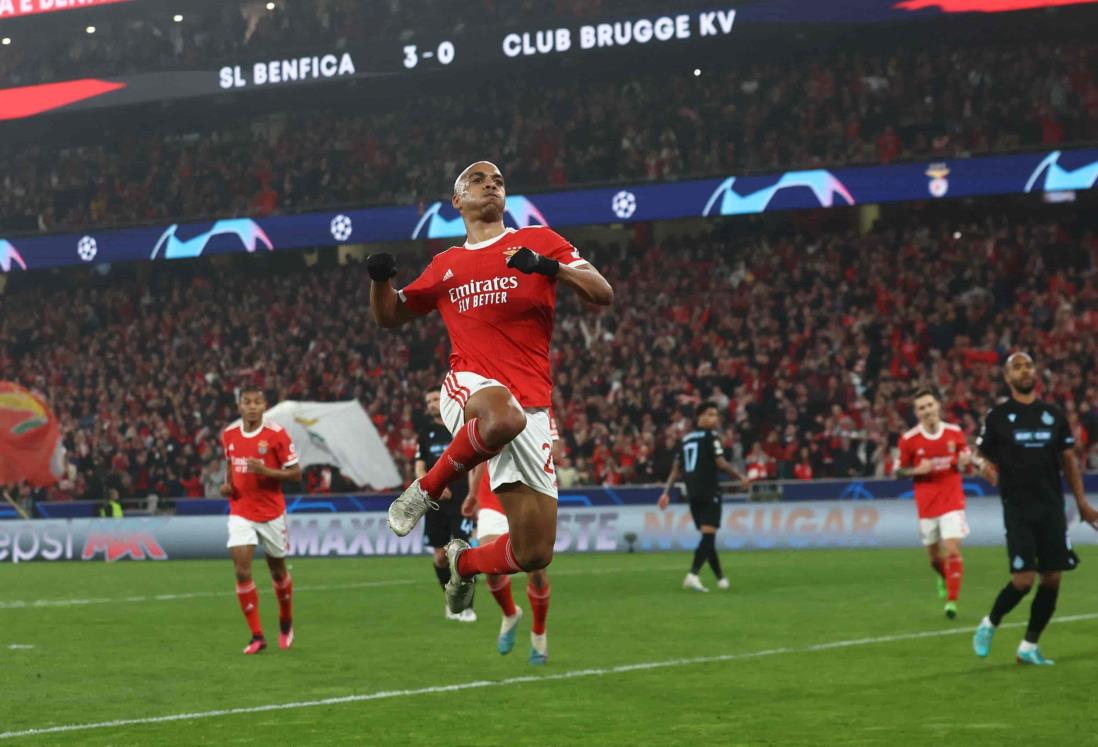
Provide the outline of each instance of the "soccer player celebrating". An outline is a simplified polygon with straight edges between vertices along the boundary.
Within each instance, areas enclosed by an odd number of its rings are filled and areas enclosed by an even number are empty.
[[[988,412],[977,442],[979,453],[976,463],[989,482],[1000,484],[1011,578],[996,599],[990,613],[979,623],[972,644],[979,657],[987,657],[998,624],[1032,588],[1035,572],[1039,577],[1038,589],[1032,603],[1027,631],[1015,654],[1019,663],[1051,666],[1054,662],[1043,657],[1038,646],[1039,637],[1054,613],[1062,572],[1076,568],[1078,561],[1068,538],[1061,478],[1061,470],[1074,494],[1081,520],[1098,530],[1098,511],[1089,505],[1084,495],[1082,479],[1073,449],[1075,441],[1061,409],[1037,399],[1035,367],[1030,355],[1017,351],[1006,360],[1005,375],[1011,397]]]
[[[684,588],[702,592],[709,592],[697,575],[707,560],[718,581],[718,588],[727,590],[730,585],[722,570],[716,547],[716,533],[720,524],[722,492],[718,483],[717,470],[723,471],[746,486],[748,479],[737,471],[723,456],[723,448],[716,430],[720,423],[719,409],[714,402],[703,402],[696,409],[696,430],[685,435],[680,443],[667,483],[658,501],[659,509],[664,510],[669,505],[671,487],[681,474],[684,478],[692,517],[702,536],[696,550],[691,568],[683,582]]]
[[[548,409],[551,403],[549,349],[558,283],[572,287],[586,302],[609,306],[614,296],[610,284],[568,242],[547,227],[506,228],[503,222],[506,194],[503,176],[495,165],[481,160],[467,167],[455,180],[452,204],[462,216],[468,241],[436,255],[420,276],[397,293],[389,282],[396,273],[394,257],[381,252],[366,259],[371,282],[371,308],[375,319],[382,327],[395,327],[438,309],[451,341],[450,368],[442,388],[441,415],[455,439],[429,471],[410,485],[390,506],[387,519],[393,532],[404,537],[437,501],[450,483],[480,463],[489,461],[491,488],[498,495],[508,517],[509,531],[490,543],[474,548],[457,538],[445,547],[452,575],[447,585],[447,601],[453,613],[468,607],[477,573],[504,574],[542,569],[551,562],[556,533],[557,489],[553,473]]]
[[[434,549],[433,568],[443,591],[450,578],[450,571],[444,548],[451,539],[469,540],[472,519],[462,517],[462,506],[473,485],[473,476],[471,471],[467,480],[458,480],[453,483],[453,488],[446,488],[441,497],[440,510],[427,513],[426,521],[426,534],[429,545]],[[425,402],[433,420],[420,429],[414,466],[416,477],[422,478],[444,452],[453,439],[442,421],[440,411],[440,396],[438,391],[433,390],[426,393]],[[445,612],[446,619],[467,622],[476,622],[477,616],[471,605],[459,613],[452,613],[447,605]]]
[[[488,470],[481,464],[474,468],[474,486],[465,502],[463,513],[477,515],[477,540],[483,544],[491,543],[509,531],[508,519],[499,498],[491,490]],[[546,624],[550,599],[550,587],[547,570],[541,569],[528,572],[526,591],[533,615],[531,627],[531,647],[529,662],[533,665],[544,665],[548,659]],[[514,648],[517,626],[523,615],[523,610],[514,603],[509,575],[488,574],[485,579],[488,589],[501,609],[502,617],[500,632],[497,638],[497,651],[502,655],[508,655]]]
[[[263,390],[255,386],[245,386],[239,393],[238,407],[242,420],[225,429],[221,437],[227,465],[226,482],[221,487],[221,494],[229,499],[228,546],[235,567],[237,596],[253,637],[242,652],[252,655],[268,647],[260,622],[258,593],[252,577],[252,566],[256,545],[262,545],[278,601],[280,626],[279,647],[285,650],[292,645],[294,637],[292,619],[292,580],[284,563],[289,547],[282,482],[300,480],[301,472],[295,448],[287,432],[279,425],[262,421],[267,406]]]
[[[914,393],[913,406],[920,424],[905,433],[899,443],[901,467],[895,472],[898,477],[913,477],[921,540],[928,552],[931,565],[938,575],[939,595],[946,597],[945,614],[951,619],[956,618],[958,597],[963,574],[963,561],[961,553],[961,540],[969,534],[964,512],[965,504],[961,474],[973,457],[960,427],[941,421],[941,405],[934,391],[923,388]]]

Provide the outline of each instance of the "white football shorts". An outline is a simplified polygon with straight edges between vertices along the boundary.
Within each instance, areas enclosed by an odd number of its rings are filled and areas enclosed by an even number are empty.
[[[929,546],[935,544],[944,539],[962,539],[968,536],[969,528],[966,522],[964,510],[955,510],[936,517],[919,519],[919,532],[923,546]]]
[[[494,492],[501,485],[518,482],[555,499],[558,495],[556,476],[552,458],[552,435],[548,408],[525,408],[527,423],[525,429],[498,454],[488,461],[491,488]],[[443,421],[453,435],[465,424],[464,407],[469,397],[486,387],[503,386],[500,382],[469,372],[449,372],[441,389],[440,409]]]
[[[288,529],[285,513],[283,515],[269,522],[254,522],[237,515],[230,515],[228,521],[228,538],[227,547],[250,545],[260,545],[267,557],[282,558],[287,556],[289,549]]]
[[[509,524],[506,515],[498,511],[491,509],[480,509],[477,513],[477,539],[481,540],[487,537],[500,536],[509,532]]]

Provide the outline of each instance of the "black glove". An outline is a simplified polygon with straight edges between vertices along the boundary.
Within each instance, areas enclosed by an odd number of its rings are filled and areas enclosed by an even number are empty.
[[[522,247],[506,261],[507,266],[527,274],[537,273],[550,277],[555,277],[559,272],[560,265],[558,261],[538,254],[528,248]]]
[[[395,261],[394,257],[390,254],[382,252],[373,254],[367,258],[366,263],[368,273],[373,281],[378,282],[386,282],[396,275]]]

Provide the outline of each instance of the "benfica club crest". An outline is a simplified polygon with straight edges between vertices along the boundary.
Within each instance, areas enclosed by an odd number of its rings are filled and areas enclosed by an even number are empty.
[[[268,443],[262,439],[258,444],[258,453],[261,457],[266,455],[268,450]]]
[[[956,443],[951,441],[947,444],[947,448],[950,453],[955,453],[956,449]]]

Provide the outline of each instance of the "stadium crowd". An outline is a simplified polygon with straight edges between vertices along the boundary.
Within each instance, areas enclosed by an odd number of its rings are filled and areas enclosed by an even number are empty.
[[[494,85],[482,95],[436,93],[427,107],[418,96],[371,102],[368,108],[335,113],[311,107],[295,112],[226,114],[215,131],[188,131],[167,120],[157,127],[117,124],[81,134],[62,145],[41,141],[0,147],[0,230],[33,232],[250,214],[263,215],[329,207],[395,202],[405,204],[447,197],[438,173],[453,173],[483,155],[485,141],[506,165],[513,190],[537,190],[616,180],[661,180],[834,164],[885,162],[916,158],[950,158],[1029,147],[1053,147],[1098,140],[1098,44],[996,44],[982,46],[944,50],[934,46],[876,55],[861,51],[838,51],[805,65],[757,61],[706,70],[699,78],[675,69],[622,81],[562,78],[533,89]]]
[[[754,231],[731,237],[729,223],[709,234],[657,240],[641,225],[621,245],[580,244],[627,302],[599,312],[561,292],[554,350],[555,410],[564,437],[557,454],[562,484],[652,483],[667,476],[676,439],[692,425],[692,407],[708,398],[720,404],[731,460],[755,479],[889,475],[896,466],[896,439],[912,424],[909,396],[915,383],[933,383],[942,393],[946,414],[972,437],[983,412],[1002,391],[996,369],[1006,350],[1034,350],[1042,370],[1043,395],[1064,404],[1084,459],[1098,469],[1098,237],[1049,221],[988,220],[980,225],[907,228],[880,226],[869,234]],[[259,382],[271,399],[358,400],[366,407],[406,479],[410,479],[423,393],[440,385],[449,348],[437,314],[395,332],[378,330],[368,315],[368,279],[362,264],[306,263],[303,255],[239,256],[149,268],[140,281],[85,277],[0,295],[0,380],[13,380],[44,394],[62,422],[69,466],[63,481],[37,498],[98,498],[111,489],[125,496],[214,496],[222,478],[219,431],[235,418],[234,390],[244,382]],[[311,468],[304,489],[314,492],[352,489],[336,472]],[[427,257],[401,256],[399,282],[408,282]]]

